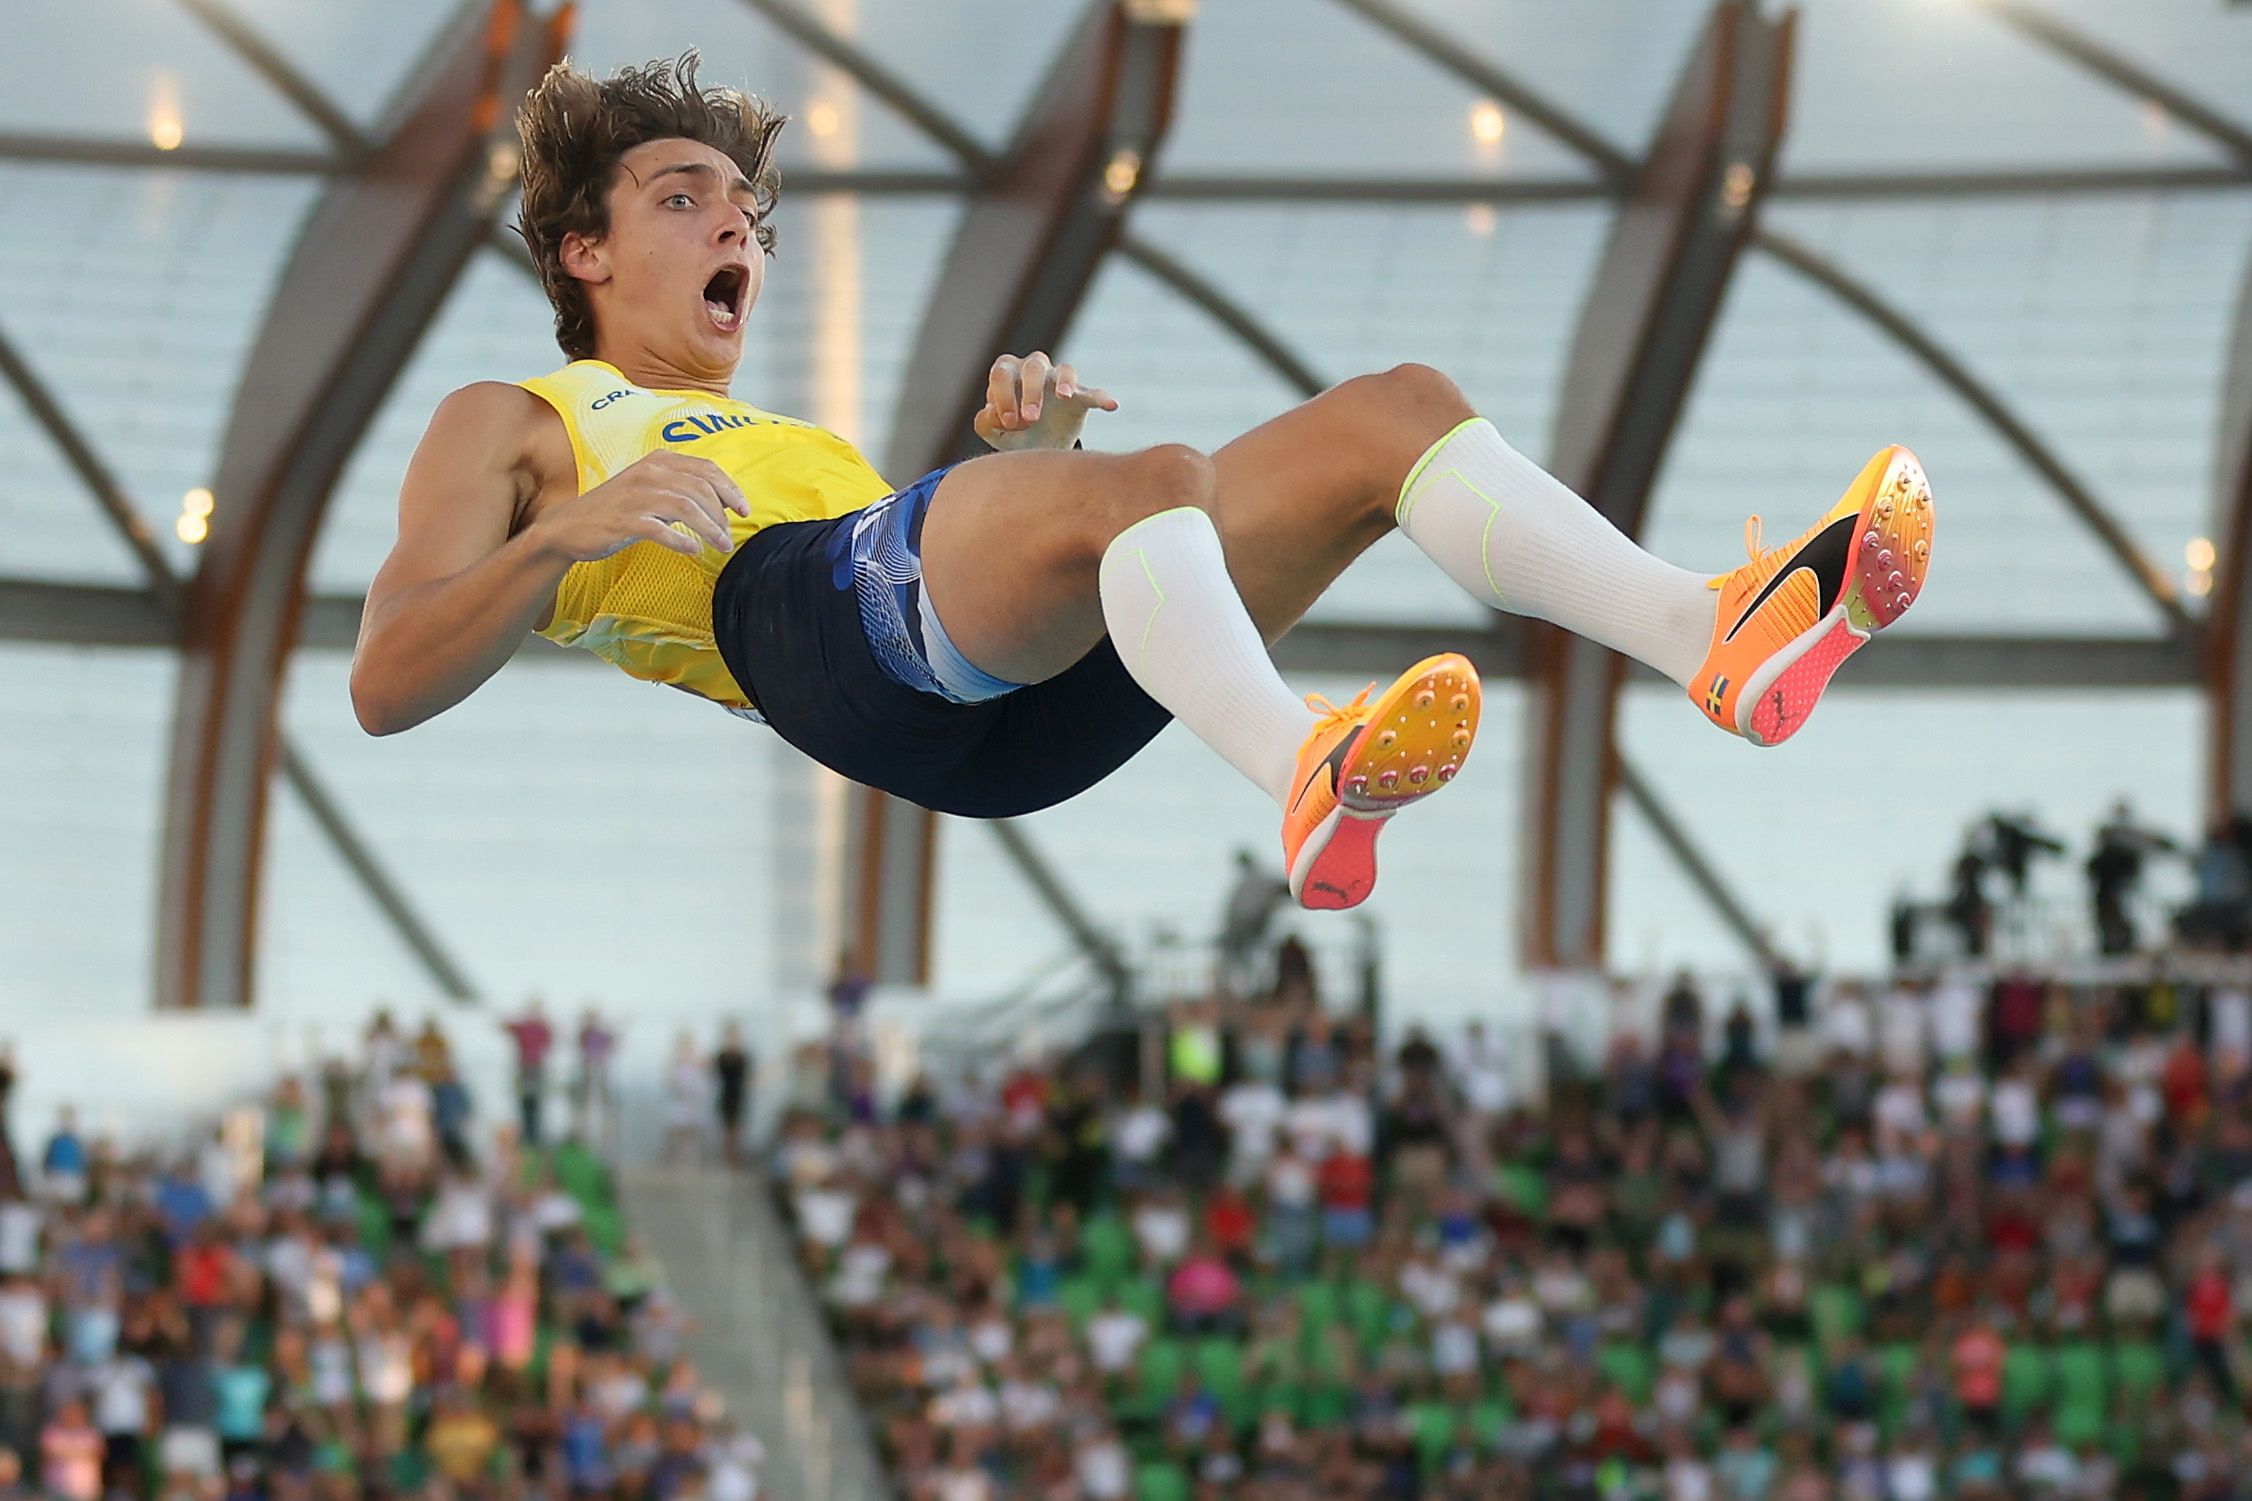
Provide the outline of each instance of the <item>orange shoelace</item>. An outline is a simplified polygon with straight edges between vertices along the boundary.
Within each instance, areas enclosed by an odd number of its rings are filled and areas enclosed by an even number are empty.
[[[1319,716],[1315,730],[1317,734],[1354,719],[1366,708],[1371,694],[1375,686],[1373,682],[1361,690],[1350,703],[1342,707],[1337,706],[1323,695],[1316,693],[1305,695],[1306,706]]]
[[[1755,565],[1761,560],[1763,536],[1762,517],[1754,513],[1747,518],[1744,535],[1745,548],[1750,562]],[[1714,590],[1722,588],[1728,579],[1734,575],[1731,571],[1708,579],[1705,587]]]

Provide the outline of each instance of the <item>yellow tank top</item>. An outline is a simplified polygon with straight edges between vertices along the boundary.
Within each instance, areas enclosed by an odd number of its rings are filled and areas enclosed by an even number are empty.
[[[652,451],[667,449],[714,461],[736,481],[750,503],[750,516],[725,516],[736,547],[767,525],[848,515],[887,495],[891,489],[849,442],[812,424],[706,393],[639,389],[608,363],[583,359],[549,375],[520,383],[557,410],[569,436],[582,495]],[[606,558],[572,565],[558,585],[552,620],[539,634],[562,645],[587,649],[638,679],[674,685],[738,711],[752,706],[716,651],[711,602],[718,574],[731,557],[707,546],[691,557],[651,542],[637,542]]]

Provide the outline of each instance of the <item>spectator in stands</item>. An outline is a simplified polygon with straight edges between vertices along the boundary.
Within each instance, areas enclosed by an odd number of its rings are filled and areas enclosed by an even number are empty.
[[[612,1063],[619,1035],[592,1006],[585,1009],[577,1032],[578,1070],[573,1084],[574,1134],[582,1142],[593,1143],[607,1139],[614,1099],[611,1078]]]
[[[25,1191],[20,1160],[14,1144],[12,1101],[17,1074],[13,1040],[0,1039],[0,1198],[14,1199],[23,1197]]]
[[[711,1069],[698,1050],[693,1034],[685,1030],[679,1033],[662,1081],[665,1128],[665,1160],[674,1163],[692,1163],[700,1157],[711,1112]]]
[[[60,1108],[56,1130],[49,1137],[42,1157],[41,1166],[43,1192],[53,1202],[72,1206],[82,1201],[87,1189],[89,1162],[87,1148],[78,1130],[75,1108],[66,1105]]]
[[[1189,1250],[1175,1266],[1167,1282],[1168,1303],[1174,1331],[1186,1334],[1236,1334],[1241,1332],[1241,1283],[1209,1233],[1198,1233]]]
[[[2044,977],[1885,986],[1877,1008],[1827,982],[1813,987],[1810,1022],[1831,1044],[1831,1064],[1808,1080],[1777,1076],[1741,1017],[1709,1036],[1671,1007],[1670,1057],[1617,1044],[1603,1074],[1507,1109],[1425,1108],[1427,1080],[1462,1079],[1468,1048],[1417,1037],[1378,1078],[1365,1033],[1311,1013],[1291,1017],[1285,1046],[1269,1051],[1275,1011],[1218,1016],[1218,1103],[1205,1121],[1124,1092],[1107,1106],[1114,1167],[1093,1195],[1065,1189],[1058,1141],[1087,1117],[1087,1095],[1060,1061],[1038,1060],[995,1084],[920,1085],[896,1107],[822,1099],[787,1123],[777,1166],[851,1161],[854,1182],[895,1184],[838,1239],[801,1190],[799,1227],[909,1497],[969,1484],[994,1497],[1496,1497],[1582,1494],[1861,1498],[2151,1493],[2134,1468],[2159,1457],[2183,1489],[2247,1471],[2236,1296],[2252,1270],[2252,1123],[2215,1017],[2221,996],[2176,973],[2068,997]],[[1416,1119],[1437,1119],[1450,1146],[1435,1172],[1399,1147]],[[1210,1322],[1191,1295],[1230,1276],[1235,1320]],[[1217,1132],[1218,1172],[1167,1141]],[[999,1413],[932,1438],[933,1415]],[[1279,1057],[1282,1109],[1264,1088]]]
[[[739,1023],[731,1021],[725,1024],[720,1045],[712,1056],[713,1094],[720,1142],[726,1162],[739,1166],[744,1154],[743,1134],[750,1105],[750,1092],[754,1061],[746,1045]]]
[[[541,1001],[537,996],[529,1000],[523,1015],[501,1022],[515,1049],[514,1087],[518,1106],[521,1138],[526,1145],[536,1147],[543,1143],[543,1112],[547,1088],[547,1061],[554,1043],[554,1032]]]
[[[429,1091],[431,1115],[439,1143],[450,1158],[461,1160],[469,1154],[468,1135],[471,1113],[470,1095],[454,1063],[451,1047],[435,1016],[428,1016],[412,1043],[413,1071]]]
[[[641,1459],[639,1483],[615,1465],[586,1497],[687,1501],[701,1494],[753,1501],[757,1448],[709,1432],[710,1401],[678,1348],[681,1322],[647,1259],[622,1232],[601,1165],[583,1151],[531,1152],[504,1126],[483,1156],[434,1161],[435,1113],[423,1073],[376,1059],[325,1095],[320,1121],[266,1135],[264,1161],[246,1164],[219,1150],[89,1159],[82,1187],[39,1210],[0,1202],[0,1501],[20,1499],[19,1464],[36,1467],[46,1496],[216,1501],[379,1501],[408,1496],[498,1501],[552,1494],[588,1438],[565,1421],[585,1409],[598,1415],[597,1450]],[[302,1088],[283,1080],[271,1114],[304,1106]],[[442,1255],[418,1255],[417,1234]]]

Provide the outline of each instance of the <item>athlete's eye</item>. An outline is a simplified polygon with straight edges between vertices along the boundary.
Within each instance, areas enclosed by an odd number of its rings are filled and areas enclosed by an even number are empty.
[[[692,196],[685,193],[676,193],[667,197],[664,201],[667,206],[682,205],[694,207],[694,200]]]

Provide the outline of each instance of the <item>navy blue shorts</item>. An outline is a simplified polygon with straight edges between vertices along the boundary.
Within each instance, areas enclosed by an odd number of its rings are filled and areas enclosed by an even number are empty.
[[[1107,638],[1067,671],[1046,681],[963,703],[944,690],[963,667],[946,642],[929,640],[920,577],[921,525],[944,469],[860,512],[824,521],[785,523],[760,530],[738,548],[717,579],[713,600],[715,638],[721,657],[766,721],[793,747],[852,780],[941,812],[984,818],[1019,816],[1065,801],[1107,777],[1155,737],[1171,717],[1132,680]]]

